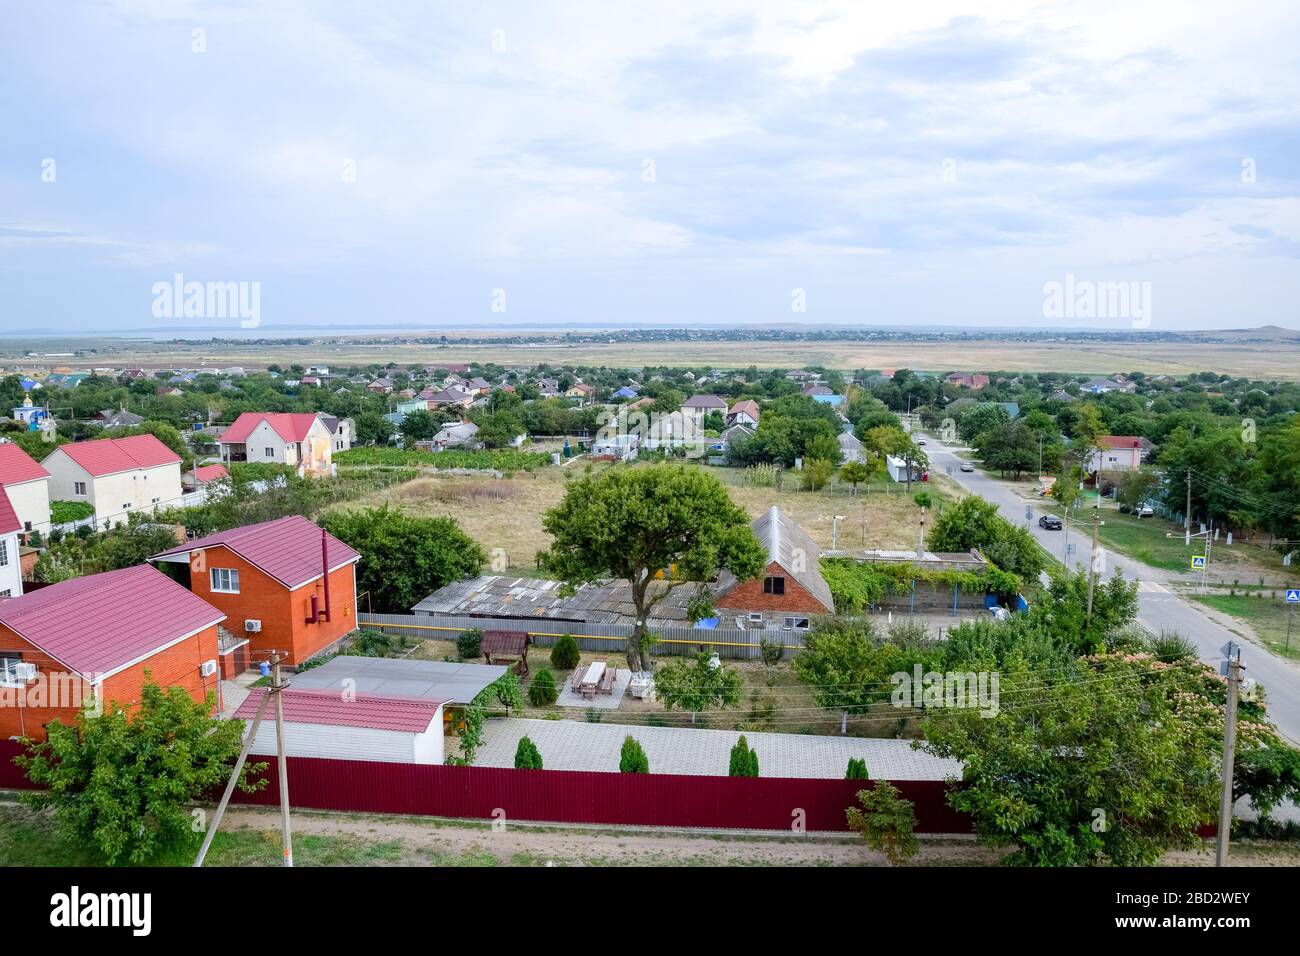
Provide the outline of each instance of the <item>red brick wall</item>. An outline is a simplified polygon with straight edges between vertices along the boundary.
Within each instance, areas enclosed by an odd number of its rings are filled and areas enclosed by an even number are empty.
[[[324,586],[319,579],[291,592],[283,585],[223,546],[207,548],[202,563],[191,561],[191,590],[228,615],[223,626],[233,634],[248,637],[250,663],[254,665],[267,658],[271,649],[288,652],[287,663],[292,666],[301,663],[356,628],[354,563],[330,572],[332,620],[309,625],[305,622],[311,612],[311,595],[316,594],[320,608],[324,608]],[[233,568],[239,572],[240,594],[231,594],[211,591],[210,568]],[[258,633],[247,633],[243,623],[249,619],[261,620],[262,630]]]
[[[202,700],[209,690],[219,695],[216,706],[220,707],[218,676],[200,677],[199,667],[202,662],[217,659],[217,627],[213,625],[177,644],[156,653],[147,659],[105,679],[101,690],[104,701],[119,703],[131,711],[139,705],[147,670],[151,681],[163,687],[181,686],[196,700]],[[75,723],[77,707],[17,707],[16,690],[0,690],[0,738],[26,734],[38,740],[45,739],[44,725],[56,719],[66,724]],[[0,650],[20,651],[24,662],[34,663],[49,687],[59,676],[68,674],[63,666],[5,626],[0,625]],[[28,684],[29,694],[34,685]]]
[[[812,614],[830,613],[828,609],[820,602],[777,562],[771,562],[764,570],[763,574],[756,579],[739,583],[714,601],[715,606],[732,610],[805,613]],[[772,575],[785,577],[785,593],[781,595],[764,593],[764,578]]]

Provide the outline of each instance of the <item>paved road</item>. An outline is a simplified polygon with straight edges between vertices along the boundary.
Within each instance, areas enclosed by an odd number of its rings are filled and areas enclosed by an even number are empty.
[[[1106,572],[1109,577],[1117,567],[1126,579],[1139,581],[1139,623],[1151,631],[1176,630],[1194,643],[1202,660],[1217,667],[1223,658],[1221,649],[1230,639],[1243,643],[1240,638],[1202,613],[1197,607],[1168,590],[1170,574],[1112,552],[1106,552]],[[1250,642],[1246,642],[1241,657],[1247,675],[1266,687],[1268,712],[1281,733],[1293,742],[1300,743],[1300,667]],[[981,472],[960,473],[961,450],[944,446],[937,438],[930,437],[925,448],[934,472],[943,473],[951,466],[951,479],[997,506],[1005,519],[1024,526],[1027,501],[1001,482]],[[1041,510],[1035,507],[1028,527],[1048,552],[1062,562],[1065,531],[1047,531],[1036,526]],[[1086,568],[1091,543],[1089,537],[1072,527],[1068,537],[1076,546],[1069,562]]]

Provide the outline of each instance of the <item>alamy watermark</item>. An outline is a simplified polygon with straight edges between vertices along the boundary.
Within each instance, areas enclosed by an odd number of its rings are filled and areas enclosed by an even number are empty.
[[[1052,280],[1043,285],[1043,316],[1049,319],[1128,319],[1134,329],[1150,327],[1152,316],[1152,284],[1148,281],[1117,281],[1099,282],[1088,280],[1079,280],[1070,272],[1063,282]]]
[[[1000,672],[950,672],[926,671],[918,662],[911,673],[900,671],[890,676],[895,688],[890,697],[894,707],[965,709],[978,710],[983,718],[993,718],[999,713],[1000,688]]]
[[[155,318],[191,318],[214,319],[238,318],[243,329],[260,327],[260,281],[186,281],[181,273],[176,273],[170,281],[155,282],[152,287],[153,300],[152,313]]]

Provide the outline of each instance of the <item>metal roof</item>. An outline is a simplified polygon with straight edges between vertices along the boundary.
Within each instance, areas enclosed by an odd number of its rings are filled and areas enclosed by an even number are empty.
[[[414,607],[414,611],[445,615],[511,619],[530,618],[591,623],[624,624],[634,619],[635,610],[632,602],[630,585],[626,581],[610,580],[580,586],[571,597],[560,597],[561,581],[494,575],[483,575],[475,578],[451,583],[430,595]],[[651,620],[689,623],[687,605],[695,589],[688,584],[674,589],[656,605]]]
[[[829,610],[834,610],[834,601],[829,586],[821,574],[818,561],[823,551],[813,538],[799,525],[779,510],[778,506],[772,506],[769,510],[753,522],[751,527],[755,536],[767,552],[767,564],[776,563]],[[738,582],[729,572],[722,572],[718,586],[719,596],[723,595]]]
[[[360,694],[345,696],[333,691],[289,689],[282,692],[285,721],[295,723],[356,727],[398,732],[419,733],[426,732],[445,700],[416,699]],[[259,687],[251,692],[233,715],[235,719],[252,720],[267,690]]]
[[[433,700],[464,705],[470,703],[479,693],[506,673],[508,667],[473,663],[443,662],[339,655],[321,666],[298,673],[292,679],[293,686],[298,689],[337,692],[350,689],[360,694],[411,699]]]
[[[84,677],[108,674],[144,658],[181,639],[225,619],[226,615],[151,565],[136,565],[129,568],[67,580],[0,603],[0,623]]]
[[[124,438],[110,438],[67,444],[59,447],[44,461],[61,452],[92,476],[100,477],[123,472],[181,462],[181,458],[152,434],[146,434]]]
[[[49,473],[18,445],[8,442],[0,444],[0,484],[17,484],[49,477]]]

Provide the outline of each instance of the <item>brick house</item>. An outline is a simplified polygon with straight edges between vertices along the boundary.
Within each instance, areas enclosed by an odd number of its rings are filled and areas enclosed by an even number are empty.
[[[232,657],[241,649],[247,666],[268,658],[272,649],[287,653],[286,663],[295,667],[333,645],[356,628],[357,600],[355,566],[361,555],[307,519],[296,515],[230,530],[192,541],[151,557],[151,561],[189,564],[189,588],[228,616],[223,633],[223,654]]]
[[[215,692],[218,712],[221,705],[217,665],[218,627],[225,614],[148,564],[67,580],[0,603],[0,737],[29,736],[39,741],[46,737],[45,725],[55,720],[71,725],[83,703],[91,698],[132,709],[139,705],[146,678],[162,687],[180,686],[196,700],[203,700],[208,692]]]
[[[767,552],[767,562],[761,575],[755,579],[737,582],[727,571],[721,574],[715,590],[714,605],[719,611],[748,614],[752,623],[757,623],[757,615],[786,627],[806,628],[812,615],[834,613],[834,602],[830,588],[820,571],[821,548],[804,529],[774,506],[751,524],[754,534]]]

